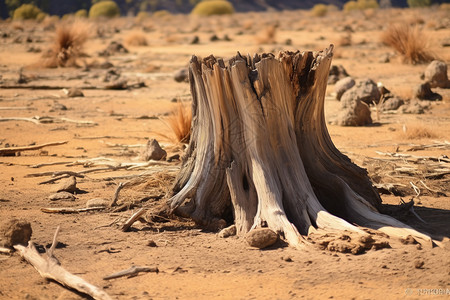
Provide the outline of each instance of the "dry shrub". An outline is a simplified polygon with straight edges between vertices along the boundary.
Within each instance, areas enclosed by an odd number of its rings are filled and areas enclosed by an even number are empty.
[[[147,46],[148,44],[147,38],[146,37],[144,33],[135,31],[137,32],[132,32],[125,38],[125,42],[127,45],[134,46]]]
[[[258,44],[275,44],[276,42],[276,38],[277,26],[273,25],[272,25],[265,27],[263,31],[258,35],[256,36],[256,40]]]
[[[352,37],[351,33],[346,33],[346,34],[341,36],[339,40],[337,41],[337,45],[342,47],[351,46],[352,42]]]
[[[56,34],[53,44],[49,50],[42,56],[42,65],[49,68],[60,67],[78,67],[77,59],[84,56],[83,47],[89,36],[90,28],[90,24],[81,21],[77,21],[70,24],[63,24],[57,27]]]
[[[179,102],[176,107],[165,121],[167,121],[166,123],[171,129],[177,142],[188,143],[190,139],[191,129],[192,115],[192,111],[190,106],[186,104]]]
[[[381,37],[382,43],[393,48],[403,56],[403,60],[404,62],[413,64],[429,62],[433,60],[434,56],[429,52],[428,41],[427,37],[420,28],[403,23],[391,24],[383,33]]]
[[[424,125],[414,125],[408,126],[404,125],[403,130],[402,134],[401,132],[401,137],[408,140],[413,140],[426,139],[435,138],[438,136],[437,135],[434,131],[434,130]]]

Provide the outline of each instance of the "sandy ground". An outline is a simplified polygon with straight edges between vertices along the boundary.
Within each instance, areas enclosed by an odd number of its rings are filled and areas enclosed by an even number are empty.
[[[56,226],[61,226],[56,256],[66,269],[100,287],[116,299],[423,299],[445,299],[450,295],[450,261],[448,237],[450,233],[450,200],[449,175],[425,180],[422,171],[395,181],[402,186],[403,196],[381,195],[385,204],[398,205],[401,198],[407,201],[416,195],[409,182],[420,187],[420,196],[415,198],[415,210],[428,224],[423,224],[411,215],[399,216],[402,220],[443,240],[442,247],[427,248],[390,239],[391,248],[354,255],[323,251],[313,247],[303,251],[280,245],[264,250],[250,249],[241,237],[220,238],[214,233],[203,231],[188,220],[168,220],[149,217],[153,222],[135,224],[129,232],[122,232],[118,226],[141,206],[156,207],[168,189],[179,165],[179,161],[131,170],[112,170],[89,173],[78,179],[78,191],[75,201],[49,201],[55,184],[39,184],[52,176],[28,177],[33,173],[63,171],[82,171],[94,167],[83,164],[68,165],[74,162],[101,157],[120,163],[142,162],[138,157],[140,147],[150,138],[157,138],[170,155],[182,153],[164,119],[175,107],[174,99],[190,101],[189,84],[173,81],[173,72],[187,65],[191,54],[230,57],[238,51],[245,53],[285,50],[320,50],[332,43],[337,44],[334,64],[343,65],[352,77],[379,80],[394,93],[406,99],[411,98],[413,86],[421,82],[420,75],[427,65],[405,65],[397,55],[389,63],[379,63],[380,56],[395,52],[378,41],[386,23],[397,21],[415,23],[423,27],[430,42],[431,51],[448,64],[450,60],[448,49],[441,46],[450,36],[450,19],[442,12],[397,10],[350,14],[335,13],[324,19],[311,17],[305,12],[261,13],[238,14],[232,17],[197,19],[186,16],[172,16],[138,22],[131,19],[120,19],[90,25],[92,34],[84,49],[87,63],[109,61],[128,83],[143,81],[147,87],[124,90],[82,89],[85,97],[68,98],[61,89],[0,88],[0,118],[47,116],[57,119],[54,123],[40,124],[24,121],[0,122],[0,147],[29,145],[60,141],[69,141],[63,145],[22,152],[20,156],[0,157],[0,221],[15,217],[29,220],[33,229],[32,239],[36,244],[45,246],[51,243]],[[386,158],[375,151],[432,157],[449,156],[449,147],[407,151],[416,145],[428,145],[450,140],[450,90],[434,89],[443,96],[443,101],[432,103],[424,115],[372,114],[377,126],[359,127],[341,127],[329,124],[329,131],[336,146],[358,164],[366,168],[374,181],[389,182],[384,169],[393,167],[370,158]],[[91,67],[47,69],[39,66],[41,54],[26,51],[33,47],[45,51],[53,39],[54,29],[47,24],[0,23],[0,31],[8,35],[0,39],[0,73],[3,85],[15,85],[20,71],[30,80],[25,86],[38,85],[65,87],[105,86],[103,79],[108,70]],[[41,277],[32,266],[15,255],[0,255],[0,299],[79,299],[83,297]],[[119,212],[91,212],[75,214],[50,214],[40,211],[45,207],[83,207],[87,200],[95,198],[111,199],[119,183],[129,180],[128,175],[143,179],[121,191],[118,204],[136,204]],[[96,55],[112,41],[124,42],[131,33],[138,31],[145,35],[150,45],[141,47],[124,44],[131,52],[103,58]],[[133,266],[157,266],[160,273],[143,273],[131,278],[124,277],[107,281],[102,277]],[[331,84],[327,90],[326,114],[330,119],[338,112],[340,105],[332,96],[333,88]],[[350,46],[339,46],[345,24],[353,28]],[[266,27],[277,23],[275,41],[264,40]],[[430,137],[413,136],[408,138],[404,131],[419,129],[433,133]],[[209,41],[213,33],[222,39],[226,33],[233,41]],[[94,122],[94,125],[61,121],[60,118]],[[199,44],[188,44],[196,34],[201,39]],[[424,162],[407,163],[420,169]],[[60,163],[32,168],[37,164]],[[153,240],[157,247],[148,246]],[[421,179],[429,189],[420,184]]]

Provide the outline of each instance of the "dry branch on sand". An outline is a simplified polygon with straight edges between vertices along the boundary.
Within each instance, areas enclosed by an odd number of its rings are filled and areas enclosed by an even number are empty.
[[[398,53],[402,55],[404,62],[414,64],[433,61],[434,57],[430,52],[427,37],[418,26],[411,26],[405,23],[399,23],[397,24],[391,24],[383,33],[381,37],[382,43],[395,49]]]
[[[430,245],[434,242],[429,236],[421,233],[393,218],[378,212],[381,200],[372,185],[366,171],[355,165],[333,145],[327,130],[324,113],[324,99],[333,48],[320,52],[281,52],[276,56],[267,54],[244,57],[238,54],[227,63],[212,56],[200,60],[194,56],[190,63],[189,75],[193,102],[193,119],[190,142],[183,165],[174,185],[172,195],[168,202],[174,213],[190,217],[200,225],[215,230],[222,228],[231,220],[229,216],[233,213],[238,235],[243,235],[256,228],[266,226],[283,236],[289,244],[300,248],[308,243],[303,236],[318,230],[327,232],[348,231],[367,237],[366,232],[354,224],[375,229],[390,235],[404,238],[410,235],[424,244]]]
[[[40,274],[42,277],[53,280],[60,283],[65,286],[87,295],[88,295],[94,299],[103,300],[108,300],[112,299],[105,291],[87,282],[80,277],[72,274],[59,265],[59,261],[52,255],[57,243],[57,237],[59,230],[59,226],[55,233],[52,245],[47,252],[47,257],[45,258],[40,255],[30,240],[27,248],[21,245],[14,245],[14,247],[24,259],[30,263]]]
[[[0,148],[0,156],[13,155],[14,155],[21,152],[41,149],[45,147],[61,145],[66,144],[69,142],[67,141],[64,141],[60,142],[55,142],[47,143],[39,145],[16,147]]]

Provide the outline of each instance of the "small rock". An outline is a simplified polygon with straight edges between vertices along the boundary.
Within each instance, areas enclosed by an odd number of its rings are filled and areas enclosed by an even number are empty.
[[[20,244],[21,245],[27,246],[32,234],[32,229],[30,223],[23,219],[17,219],[13,218],[2,222],[0,225],[0,246],[10,248],[14,245]]]
[[[362,126],[372,124],[371,113],[369,106],[364,102],[359,99],[353,99],[349,98],[342,102],[343,98],[341,98],[342,110],[338,114],[334,122],[336,124],[342,126]]]
[[[346,71],[342,65],[336,66],[337,65],[333,65],[330,69],[329,73],[328,84],[334,84],[339,80],[349,76],[349,75]]]
[[[401,243],[406,245],[407,244],[417,244],[417,241],[410,235],[409,234],[406,238],[402,239],[400,239]]]
[[[155,241],[151,240],[150,239],[147,243],[147,246],[152,247],[157,247],[157,245]]]
[[[422,269],[424,265],[424,261],[420,259],[419,259],[415,261],[414,265],[416,269]]]
[[[64,105],[60,103],[55,101],[51,109],[51,111],[66,111],[67,109],[68,108]]]
[[[232,41],[232,40],[226,33],[223,38],[224,41]]]
[[[432,100],[430,101],[438,100],[442,100],[442,96],[440,94],[436,93],[435,93],[431,90],[431,86],[429,82],[425,82],[425,83],[420,84],[414,88],[413,95],[416,98],[422,100]]]
[[[100,198],[95,198],[91,199],[86,202],[86,206],[87,208],[96,207],[108,207],[110,203],[110,201]]]
[[[82,91],[80,89],[76,88],[70,88],[67,92],[67,96],[70,97],[84,97],[84,95]]]
[[[147,143],[146,147],[142,150],[141,154],[141,158],[145,161],[154,160],[161,160],[165,158],[167,154],[167,152],[161,148],[157,140],[155,139],[150,139]]]
[[[257,229],[251,230],[246,236],[245,238],[247,242],[250,246],[255,247],[260,249],[265,248],[274,244],[278,239],[278,234],[276,233],[272,230],[268,228],[259,228]]]
[[[342,79],[338,80],[335,85],[336,99],[339,101],[344,93],[355,85],[355,81],[353,78],[349,77],[346,77]]]
[[[399,108],[403,105],[404,105],[404,101],[400,98],[396,97],[391,94],[388,95],[390,96],[386,96],[385,94],[385,99],[382,104],[380,110],[381,111],[397,110]]]
[[[188,70],[187,68],[183,68],[178,70],[174,73],[174,80],[177,82],[188,82],[189,80],[188,76],[189,76]]]
[[[199,44],[200,40],[198,36],[194,36],[190,42],[188,43],[193,44]]]
[[[128,88],[127,80],[123,79],[119,79],[115,81],[113,81],[113,82],[106,85],[105,84],[105,89],[118,90],[123,90]]]
[[[48,199],[52,201],[64,200],[73,201],[75,200],[75,196],[72,194],[68,192],[64,191],[56,193],[55,193],[49,196]]]
[[[57,192],[61,192],[65,191],[66,192],[73,193],[77,190],[76,185],[76,178],[73,176],[70,177],[65,179],[62,179],[60,183],[56,186],[55,191]]]
[[[167,162],[171,162],[176,160],[178,161],[180,160],[180,156],[179,154],[175,154],[171,156],[167,159]]]
[[[370,79],[364,79],[366,80],[361,80],[356,83],[352,88],[344,92],[341,98],[341,101],[350,101],[350,99],[358,99],[363,102],[369,105],[379,102],[381,98],[381,94],[376,83]]]
[[[116,41],[112,41],[107,47],[106,49],[100,52],[99,51],[99,56],[109,56],[121,53],[128,53],[129,51],[120,43]]]
[[[293,44],[292,39],[289,38],[285,40],[285,45],[290,46]]]
[[[287,262],[293,262],[292,258],[290,257],[284,257],[283,260]]]
[[[390,54],[386,53],[382,55],[381,55],[378,62],[381,63],[389,63],[390,61]]]
[[[227,238],[227,237],[236,235],[236,225],[232,224],[234,225],[232,225],[221,230],[218,234],[219,237],[223,238]]]
[[[428,82],[430,83],[430,87],[433,88],[439,87],[442,88],[450,88],[450,82],[447,75],[447,66],[445,62],[437,60],[433,60],[427,67],[424,73],[424,79]]]
[[[429,104],[424,102],[426,102],[427,101],[411,100],[401,107],[401,112],[405,114],[422,114],[424,113],[427,108],[428,110]]]
[[[214,34],[214,35],[211,36],[210,39],[211,42],[219,41],[220,40],[218,36]]]

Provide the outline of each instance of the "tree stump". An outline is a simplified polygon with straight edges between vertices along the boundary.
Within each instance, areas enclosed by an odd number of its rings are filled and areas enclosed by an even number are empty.
[[[354,164],[334,146],[327,130],[324,114],[324,104],[327,81],[333,51],[331,47],[319,52],[280,52],[277,56],[266,54],[245,57],[238,54],[226,63],[221,59],[210,56],[202,60],[193,55],[189,67],[189,80],[193,98],[192,105],[193,118],[191,128],[191,139],[179,174],[173,187],[169,205],[174,213],[191,218],[202,226],[214,230],[225,227],[227,223],[235,223],[238,235],[243,235],[254,228],[268,227],[277,232],[291,245],[300,246],[307,241],[302,237],[317,229],[332,231],[350,231],[364,235],[368,234],[355,224],[376,229],[391,235],[402,237],[410,235],[421,241],[432,242],[429,237],[388,216],[378,213],[381,201],[365,170]]]

